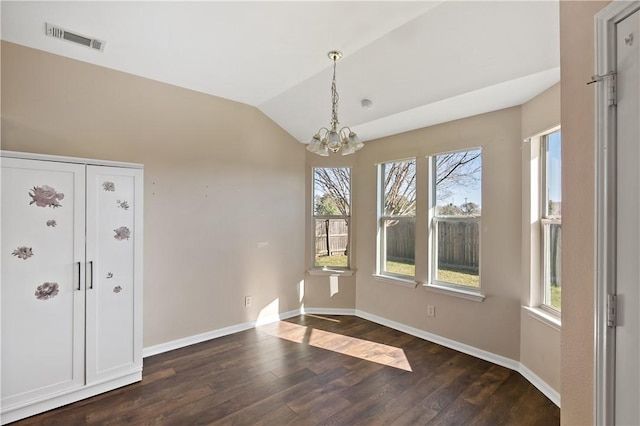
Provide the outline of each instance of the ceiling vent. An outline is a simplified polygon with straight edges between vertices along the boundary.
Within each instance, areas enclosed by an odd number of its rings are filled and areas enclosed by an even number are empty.
[[[88,47],[95,50],[104,51],[106,42],[98,39],[87,37],[54,25],[45,22],[45,31],[46,35],[51,37],[65,40]]]

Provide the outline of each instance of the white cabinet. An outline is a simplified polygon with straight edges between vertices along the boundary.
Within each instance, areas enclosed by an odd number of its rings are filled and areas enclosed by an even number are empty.
[[[142,265],[143,171],[141,165],[3,152],[1,184],[1,396],[1,418],[3,424],[140,380],[142,372]]]

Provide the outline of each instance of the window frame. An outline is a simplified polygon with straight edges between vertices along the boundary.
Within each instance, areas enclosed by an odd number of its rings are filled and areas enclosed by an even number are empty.
[[[481,167],[483,148],[480,146],[479,146],[437,153],[428,156],[429,164],[429,203],[428,226],[428,249],[429,281],[426,287],[431,287],[459,292],[465,294],[477,295],[479,298],[483,298],[482,293],[481,277],[482,239],[481,224],[482,214],[471,216],[438,216],[436,213],[437,203],[436,180],[436,160],[438,156],[462,152],[473,151],[480,150]],[[456,222],[477,223],[478,227],[478,287],[444,281],[437,279],[439,250],[438,243],[438,222]],[[482,171],[480,177],[480,197],[482,201]]]
[[[405,283],[414,286],[416,285],[415,268],[415,250],[416,241],[415,228],[417,217],[417,205],[412,215],[384,215],[385,205],[385,166],[388,164],[408,162],[413,162],[417,174],[417,157],[411,157],[409,158],[387,161],[377,164],[377,180],[378,202],[377,210],[378,214],[377,225],[377,243],[376,270],[375,275],[378,277],[391,280],[397,283]],[[414,222],[414,275],[407,275],[386,271],[387,251],[387,243],[386,221],[396,221],[401,222],[411,220]],[[417,176],[414,180],[414,188],[417,197]]]
[[[330,271],[347,272],[352,270],[352,225],[353,209],[352,200],[353,178],[353,169],[351,166],[329,167],[319,167],[313,166],[311,169],[311,234],[312,248],[311,252],[312,256],[310,273],[325,271]],[[316,169],[347,169],[349,172],[349,192],[348,207],[349,205],[348,215],[316,215]],[[316,264],[317,237],[316,232],[316,224],[318,220],[345,220],[347,224],[347,245],[346,250],[347,266],[324,266]]]
[[[561,317],[561,310],[551,305],[551,294],[549,294],[547,300],[547,273],[550,266],[550,244],[548,236],[552,225],[559,225],[561,230],[562,220],[562,215],[552,214],[548,214],[549,199],[548,182],[549,153],[548,144],[550,135],[561,132],[561,128],[557,127],[544,133],[539,136],[539,143],[540,147],[539,156],[539,174],[540,178],[539,203],[539,210],[538,215],[540,224],[539,235],[539,270],[540,276],[538,286],[539,308],[557,317]],[[560,135],[560,146],[562,146],[562,140]],[[562,158],[560,163],[562,168]],[[548,284],[550,289],[551,283]]]

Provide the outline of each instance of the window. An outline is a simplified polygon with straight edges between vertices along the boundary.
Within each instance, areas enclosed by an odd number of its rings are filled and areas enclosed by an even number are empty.
[[[481,182],[482,166],[481,149],[469,150],[436,155],[431,157],[431,227],[430,231],[431,241],[431,282],[434,284],[459,287],[468,290],[479,290],[481,194]]]
[[[379,165],[379,185],[380,190],[378,235],[379,239],[378,274],[412,279],[415,275],[415,224],[416,202],[416,162],[414,158],[410,160],[385,163]]]
[[[349,268],[350,216],[351,168],[314,168],[313,172],[314,234],[314,268]]]
[[[541,193],[541,254],[542,280],[541,302],[542,306],[559,312],[561,308],[561,216],[562,204],[561,181],[561,134],[559,130],[543,136],[541,140]]]

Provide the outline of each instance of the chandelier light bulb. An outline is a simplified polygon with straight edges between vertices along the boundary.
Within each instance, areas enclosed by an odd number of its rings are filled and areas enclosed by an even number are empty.
[[[327,137],[327,141],[328,147],[332,152],[336,152],[340,150],[342,143],[342,141],[339,134],[335,130],[331,130],[328,135]]]

